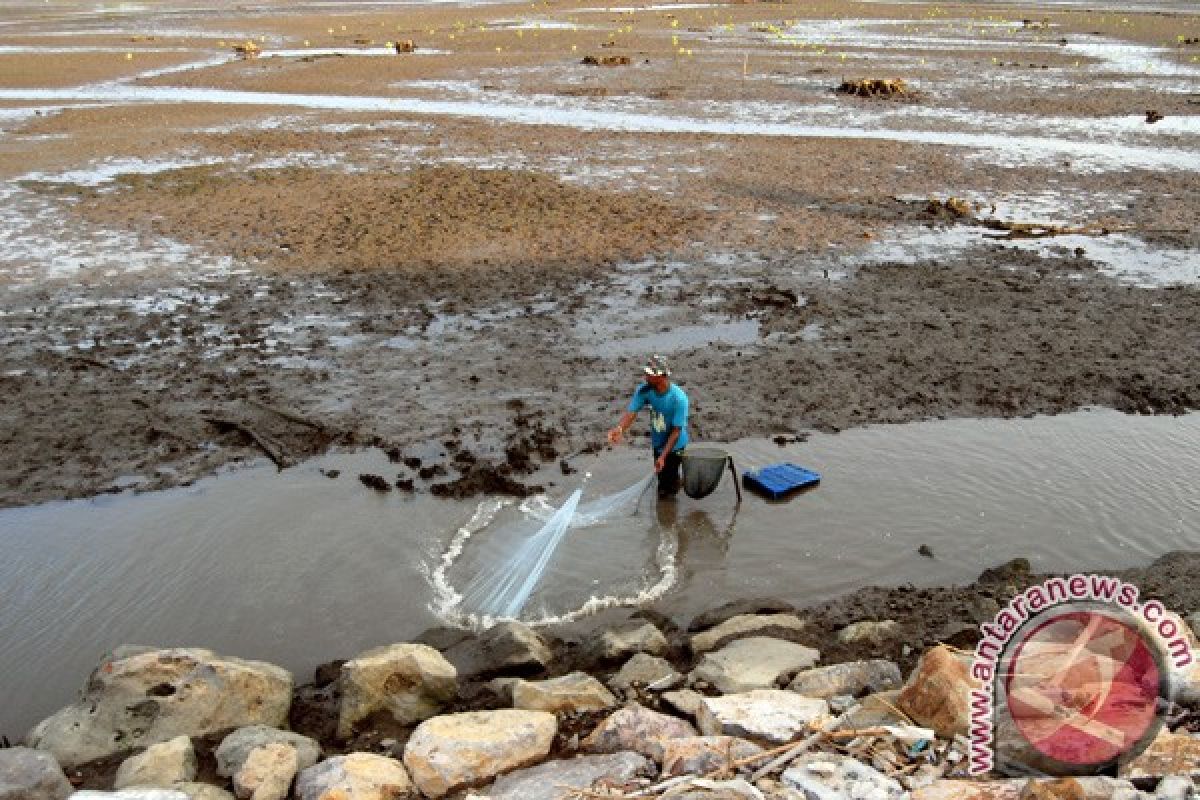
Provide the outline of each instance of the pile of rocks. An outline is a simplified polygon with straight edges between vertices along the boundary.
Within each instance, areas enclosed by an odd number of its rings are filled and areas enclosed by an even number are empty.
[[[563,641],[509,621],[478,635],[442,629],[321,668],[316,682],[299,688],[281,668],[195,649],[124,648],[102,662],[89,679],[80,700],[37,725],[22,747],[0,750],[0,800],[133,800],[387,800],[401,797],[551,800],[582,798],[658,797],[673,800],[895,800],[1186,797],[1194,791],[1190,773],[1200,772],[1200,737],[1167,731],[1119,777],[1054,780],[971,780],[965,775],[970,679],[967,654],[942,644],[925,651],[905,682],[897,663],[880,658],[823,665],[807,620],[778,601],[732,604],[699,616],[685,632],[662,616],[644,611],[583,641]],[[887,623],[864,620],[841,629],[839,640],[870,642],[892,634]]]

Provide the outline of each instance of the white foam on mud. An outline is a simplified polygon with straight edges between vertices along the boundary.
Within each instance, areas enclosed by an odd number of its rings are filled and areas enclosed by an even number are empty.
[[[681,10],[689,10],[715,8],[728,8],[728,4],[718,3],[678,3],[674,4],[654,4],[643,6],[588,7],[570,9],[565,12],[569,14],[578,13],[614,13],[629,14],[641,12],[671,12]]]
[[[221,105],[277,106],[340,111],[359,111],[441,115],[488,119],[526,125],[545,125],[578,129],[646,133],[681,133],[811,138],[817,137],[907,142],[979,149],[993,152],[1008,162],[1027,164],[1057,163],[1066,158],[1077,168],[1099,172],[1132,169],[1200,171],[1200,150],[1071,140],[1046,136],[946,131],[871,129],[798,123],[701,118],[580,107],[564,103],[550,105],[525,102],[487,102],[434,100],[425,98],[296,94],[205,89],[109,85],[59,89],[0,89],[0,99],[41,102],[92,101],[115,103],[201,103]]]

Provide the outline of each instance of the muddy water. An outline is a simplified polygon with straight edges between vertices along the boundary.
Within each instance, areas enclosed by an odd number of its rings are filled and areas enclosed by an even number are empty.
[[[789,459],[824,473],[822,486],[781,504],[748,495],[738,508],[728,478],[711,497],[660,508],[647,496],[637,513],[571,532],[529,609],[536,616],[564,615],[590,599],[664,592],[657,605],[682,617],[734,597],[772,592],[808,604],[865,584],[968,582],[984,567],[1021,554],[1040,569],[1103,568],[1140,564],[1171,549],[1200,547],[1200,415],[1147,419],[1094,411],[1026,421],[956,420],[853,430],[781,448],[767,441],[742,441],[729,448],[741,469]],[[0,730],[12,737],[69,700],[103,652],[120,644],[195,645],[283,664],[306,680],[312,665],[374,645],[405,639],[453,612],[453,588],[468,579],[465,565],[486,556],[490,534],[502,522],[544,512],[539,503],[456,502],[394,492],[382,496],[359,485],[358,472],[397,473],[378,453],[329,456],[280,473],[269,467],[242,469],[181,489],[0,511],[0,671],[4,688]],[[585,500],[622,489],[640,479],[648,463],[639,447],[628,447],[585,461],[569,479],[547,472],[551,501],[560,500],[587,474]],[[448,572],[449,590],[435,591],[430,577],[456,532],[483,516],[496,521],[470,538]],[[933,561],[916,554],[921,543],[933,547]],[[341,469],[332,480],[320,470]]]

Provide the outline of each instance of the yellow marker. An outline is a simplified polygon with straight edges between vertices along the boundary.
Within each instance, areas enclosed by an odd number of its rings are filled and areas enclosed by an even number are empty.
[[[502,52],[502,48],[500,46],[496,46],[494,50],[498,53]]]
[[[573,45],[575,44],[571,45],[571,50],[572,52],[576,52],[577,50],[577,45]]]
[[[222,47],[222,48],[226,46],[226,42],[224,40],[220,40],[217,42],[218,46],[218,47]]]
[[[342,31],[346,31],[346,26],[344,25],[342,25],[341,28]]]
[[[327,28],[327,33],[331,35],[334,33],[334,29],[332,28]]]
[[[125,59],[127,60],[131,60],[133,59],[133,55],[130,51],[125,54]]]
[[[387,49],[391,49],[394,48],[394,44],[392,41],[388,41],[384,44]]]
[[[310,45],[310,40],[306,40],[308,39],[304,40],[303,44],[305,47],[309,47]]]

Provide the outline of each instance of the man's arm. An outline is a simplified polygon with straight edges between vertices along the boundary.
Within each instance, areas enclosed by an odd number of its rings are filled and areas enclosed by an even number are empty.
[[[609,443],[614,445],[619,443],[623,434],[633,423],[636,418],[636,412],[632,411],[625,411],[617,425],[608,432],[608,439]]]
[[[675,443],[679,437],[681,431],[680,427],[675,426],[671,428],[661,453],[655,462],[655,471],[660,472],[665,466],[665,461],[669,454],[673,452]]]

